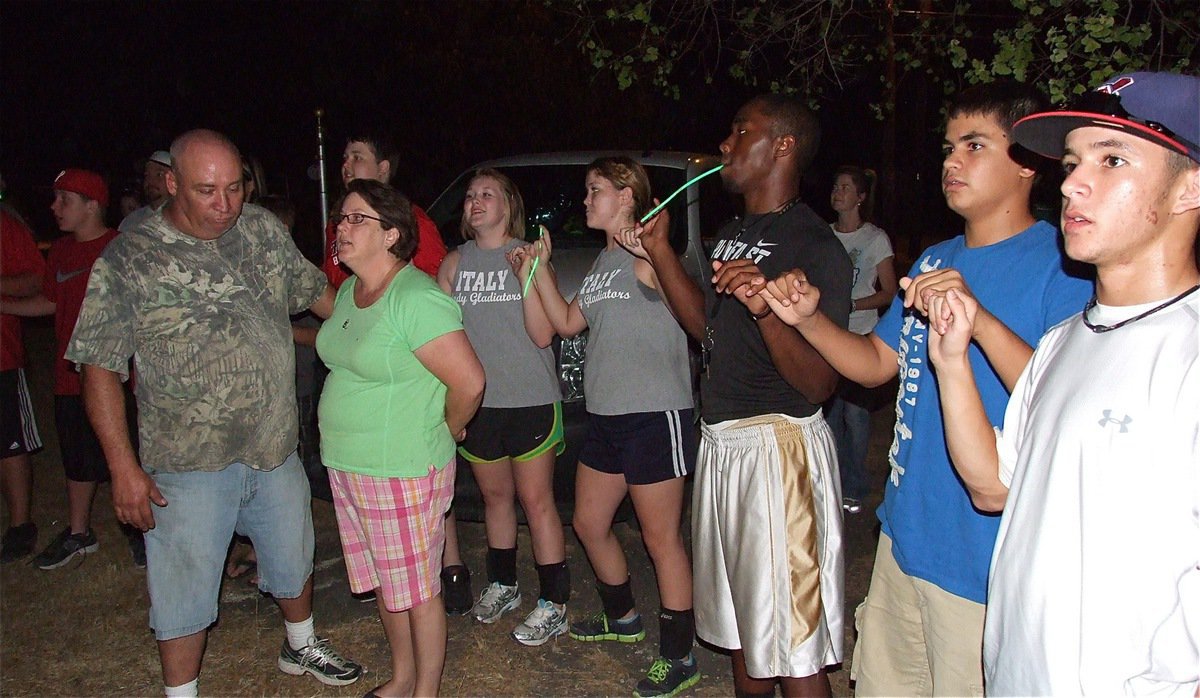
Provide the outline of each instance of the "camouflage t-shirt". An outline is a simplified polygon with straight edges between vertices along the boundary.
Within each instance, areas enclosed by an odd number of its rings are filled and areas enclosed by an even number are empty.
[[[217,471],[237,461],[264,471],[279,466],[298,444],[293,353],[289,315],[306,309],[319,298],[327,283],[323,274],[299,253],[284,226],[264,209],[247,203],[234,227],[215,240],[205,241],[180,232],[157,212],[135,231],[123,233],[110,243],[94,266],[81,312],[66,354],[67,359],[124,374],[131,356],[138,375],[135,392],[139,410],[140,458],[145,467],[166,472]]]

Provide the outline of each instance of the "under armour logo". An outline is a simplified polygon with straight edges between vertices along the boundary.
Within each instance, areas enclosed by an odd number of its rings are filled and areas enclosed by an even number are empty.
[[[1127,415],[1120,419],[1112,417],[1112,410],[1106,409],[1102,411],[1103,418],[1098,421],[1098,425],[1103,427],[1109,424],[1115,424],[1120,426],[1119,433],[1127,433],[1129,424],[1133,421],[1131,417]]]

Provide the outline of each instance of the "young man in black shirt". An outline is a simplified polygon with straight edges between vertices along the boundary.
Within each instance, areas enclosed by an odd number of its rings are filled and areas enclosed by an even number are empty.
[[[750,280],[799,267],[823,280],[822,310],[845,328],[850,310],[851,262],[827,224],[798,198],[802,174],[817,150],[820,129],[814,114],[793,98],[765,94],[748,102],[736,114],[729,137],[720,145],[724,166],[721,176],[728,191],[745,197],[745,216],[722,229],[713,252],[713,283],[701,289],[689,278],[668,244],[661,219],[626,236],[628,244],[645,246],[675,316],[704,349],[707,361],[702,380],[702,438],[694,487],[693,520],[694,593],[697,634],[709,643],[731,649],[737,695],[773,695],[778,680],[785,696],[830,692],[824,667],[841,662],[843,590],[842,519],[834,440],[819,408],[835,388],[838,376],[801,336],[773,315],[765,300],[748,292]]]

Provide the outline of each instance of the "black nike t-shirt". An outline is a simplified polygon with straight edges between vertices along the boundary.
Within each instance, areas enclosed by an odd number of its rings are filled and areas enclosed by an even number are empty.
[[[819,409],[785,381],[774,366],[756,323],[740,301],[730,296],[718,296],[711,285],[705,285],[706,315],[712,338],[708,369],[701,377],[702,417],[709,423],[775,413],[805,418]],[[845,250],[828,225],[805,204],[799,203],[782,212],[752,215],[733,221],[721,230],[711,258],[720,261],[752,259],[767,279],[773,279],[787,271],[800,268],[821,292],[819,309],[842,328],[847,327],[851,304],[852,265]]]

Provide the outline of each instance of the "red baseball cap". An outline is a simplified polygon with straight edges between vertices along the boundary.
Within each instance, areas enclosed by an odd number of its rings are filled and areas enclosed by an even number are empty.
[[[108,205],[109,198],[108,189],[103,177],[94,172],[80,169],[67,169],[60,172],[54,180],[53,189],[72,192],[76,193],[96,201],[103,207]]]

